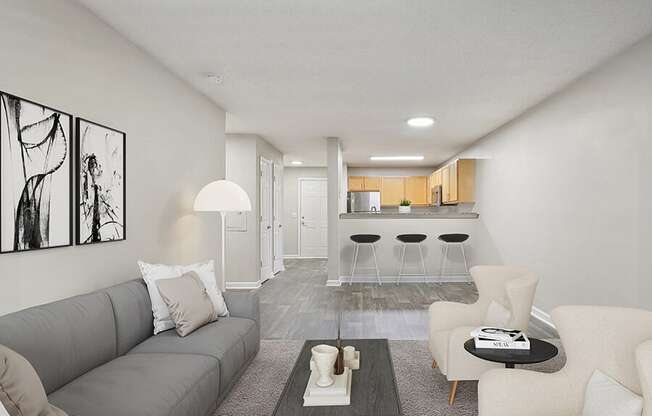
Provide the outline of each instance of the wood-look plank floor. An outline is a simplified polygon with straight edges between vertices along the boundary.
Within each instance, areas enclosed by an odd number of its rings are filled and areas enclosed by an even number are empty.
[[[260,298],[262,339],[318,339],[335,337],[338,311],[342,310],[342,338],[356,339],[367,338],[386,338],[394,340],[424,340],[428,338],[428,306],[434,302],[442,300],[471,303],[477,299],[477,290],[473,284],[461,283],[406,283],[399,286],[392,284],[377,285],[369,283],[327,287],[326,260],[309,260],[287,259],[285,263],[286,271],[280,273],[257,290]],[[530,325],[529,335],[540,338],[556,337],[555,332],[533,320]]]

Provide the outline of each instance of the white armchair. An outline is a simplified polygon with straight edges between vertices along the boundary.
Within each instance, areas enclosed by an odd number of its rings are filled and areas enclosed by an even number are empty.
[[[477,327],[484,325],[488,308],[493,300],[512,312],[507,326],[525,331],[528,327],[534,295],[538,281],[536,276],[524,269],[506,266],[476,266],[470,269],[470,273],[478,289],[479,298],[475,304],[466,304],[451,302],[434,302],[429,309],[430,324],[429,333],[429,347],[433,360],[433,368],[439,367],[440,371],[452,382],[448,404],[453,404],[458,382],[465,380],[477,380],[485,371],[502,366],[475,357],[465,351],[463,345],[470,337],[470,332]]]
[[[555,309],[551,315],[559,333],[567,358],[566,366],[557,373],[547,374],[517,369],[490,370],[481,376],[479,386],[479,416],[576,416],[582,413],[586,385],[595,370],[599,369],[632,391],[644,397],[644,415],[652,416],[652,312],[625,308],[588,306],[563,306]]]

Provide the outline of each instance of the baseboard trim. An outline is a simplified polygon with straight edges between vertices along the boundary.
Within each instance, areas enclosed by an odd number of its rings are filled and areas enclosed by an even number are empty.
[[[418,276],[401,276],[400,283],[467,283],[472,281],[469,275],[447,275],[445,276]],[[360,276],[354,276],[352,283],[378,283],[378,278],[374,275],[362,275]],[[338,286],[342,284],[351,282],[351,276],[340,276],[339,280],[333,281],[327,281],[327,286],[336,286],[335,282],[339,282]],[[398,276],[380,276],[381,283],[396,283],[398,279]]]
[[[555,330],[556,330],[556,327],[553,322],[550,314],[541,309],[536,307],[537,306],[533,306],[531,314],[533,318],[537,320],[543,324]]]
[[[257,289],[261,287],[261,282],[259,281],[255,281],[257,282],[227,282],[226,285],[226,289],[229,290],[250,290]]]
[[[339,287],[342,285],[342,281],[340,280],[327,280],[326,285],[328,287]]]

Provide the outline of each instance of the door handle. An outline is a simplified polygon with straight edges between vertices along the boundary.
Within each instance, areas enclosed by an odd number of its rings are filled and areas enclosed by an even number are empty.
[[[268,230],[272,228],[271,226],[267,226],[266,229],[268,229]]]

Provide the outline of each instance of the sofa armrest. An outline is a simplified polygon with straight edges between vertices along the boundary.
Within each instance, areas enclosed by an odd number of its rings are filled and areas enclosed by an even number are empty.
[[[253,292],[237,291],[228,291],[223,293],[224,298],[231,317],[247,318],[256,321],[260,328],[259,298],[257,294]]]
[[[583,404],[583,391],[584,387],[572,382],[570,377],[562,371],[557,373],[549,374],[517,369],[494,369],[486,372],[479,378],[478,393],[479,416],[574,416],[580,414]]]
[[[484,315],[480,305],[476,303],[474,304],[466,304],[454,302],[438,301],[432,304],[429,308],[429,325],[431,334],[439,331],[452,329],[463,326],[481,326]]]

